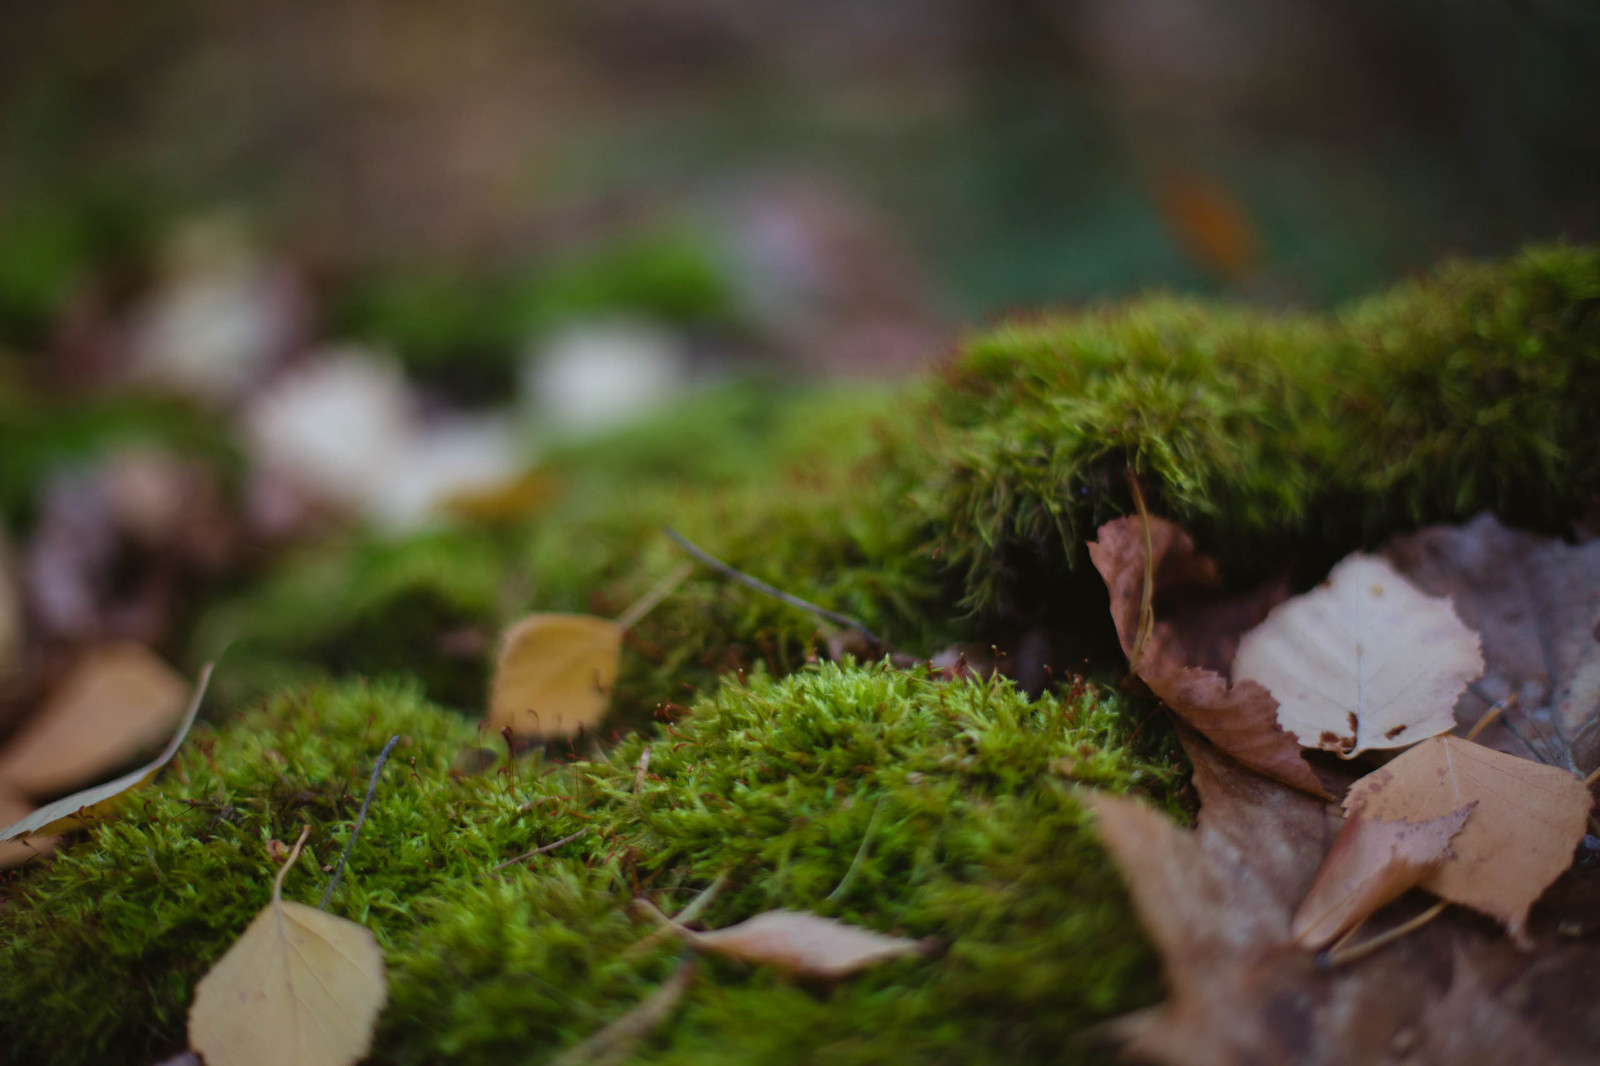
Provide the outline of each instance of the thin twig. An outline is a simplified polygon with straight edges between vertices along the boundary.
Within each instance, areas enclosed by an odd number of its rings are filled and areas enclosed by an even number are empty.
[[[826,897],[826,901],[832,901],[842,896],[853,880],[867,853],[868,847],[885,797],[880,795],[871,815],[861,842],[851,864],[834,890]]]
[[[1330,967],[1344,965],[1363,957],[1427,924],[1439,916],[1448,905],[1448,901],[1440,900],[1424,912],[1395,927],[1347,949],[1340,950],[1361,926],[1354,928],[1330,948],[1323,956],[1324,964]]]
[[[583,836],[588,832],[588,826],[575,833],[556,841],[536,848],[514,858],[505,861],[491,868],[488,872],[493,873],[512,865],[554,850]]]
[[[325,911],[342,876],[365,821],[383,768],[391,752],[402,737],[394,735],[387,742],[379,755],[369,781],[368,789],[347,845],[327,886],[319,903],[319,908]]]
[[[857,620],[830,610],[778,589],[714,557],[670,527],[664,527],[663,532],[681,548],[704,565],[757,591],[841,626],[855,630],[879,647],[888,646],[879,637]]]
[[[684,960],[660,987],[618,1018],[553,1060],[552,1066],[612,1066],[625,1060],[641,1040],[647,1037],[669,1017],[693,982],[696,972],[696,960],[692,957]]]
[[[624,631],[630,629],[681,584],[693,571],[693,565],[685,563],[666,578],[644,594],[615,619],[615,626]]]
[[[1584,786],[1592,788],[1595,783],[1600,780],[1600,767],[1598,767],[1584,778]]]

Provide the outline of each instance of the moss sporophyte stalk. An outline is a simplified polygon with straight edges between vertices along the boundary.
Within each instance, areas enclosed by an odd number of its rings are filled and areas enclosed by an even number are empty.
[[[886,934],[938,941],[934,957],[898,959],[828,987],[710,958],[670,1018],[635,1051],[641,1063],[1076,1062],[1097,1054],[1079,1038],[1092,1024],[1160,997],[1159,970],[1079,798],[1085,788],[1133,794],[1181,815],[1186,770],[1154,703],[1116,687],[1127,670],[1082,544],[1101,522],[1132,511],[1130,470],[1155,514],[1180,522],[1241,586],[1295,562],[1309,571],[1395,531],[1491,509],[1516,526],[1563,532],[1600,491],[1600,252],[1552,246],[1491,266],[1459,265],[1333,316],[1272,314],[1158,299],[1017,323],[974,338],[947,372],[925,383],[851,396],[730,390],[627,434],[551,457],[551,499],[535,512],[387,541],[356,535],[305,552],[198,612],[190,646],[196,663],[225,645],[209,714],[168,769],[109,820],[14,877],[0,927],[3,1045],[14,1062],[148,1064],[180,1047],[194,985],[267,902],[277,866],[267,845],[312,830],[284,898],[316,900],[348,838],[376,755],[389,735],[402,735],[329,912],[371,928],[385,954],[391,983],[372,1062],[542,1063],[650,997],[677,969],[680,951],[630,906],[643,896],[671,915],[721,878],[723,887],[700,918],[714,930],[772,909],[807,910]],[[451,771],[463,750],[495,746],[478,728],[494,632],[533,609],[614,616],[682,562],[665,524],[741,571],[855,620],[901,651],[928,656],[960,642],[1047,657],[1034,696],[1005,681],[944,680],[885,662],[819,662],[827,643],[815,617],[701,569],[628,632],[611,715],[600,730],[468,777]]]

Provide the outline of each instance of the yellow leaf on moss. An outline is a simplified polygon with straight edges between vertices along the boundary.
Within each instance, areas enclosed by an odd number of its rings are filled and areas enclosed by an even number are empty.
[[[284,875],[297,858],[305,838],[303,834],[275,879],[271,901],[198,985],[189,1017],[189,1042],[209,1066],[348,1066],[366,1055],[377,1017],[388,997],[382,952],[371,932],[363,926],[280,897]]]
[[[524,618],[504,634],[491,685],[488,725],[496,730],[508,727],[518,736],[569,736],[584,728],[592,728],[605,716],[620,668],[623,627],[609,620],[586,615],[542,613]]]

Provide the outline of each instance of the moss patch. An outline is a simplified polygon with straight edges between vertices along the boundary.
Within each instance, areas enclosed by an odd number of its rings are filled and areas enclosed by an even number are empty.
[[[264,844],[313,824],[310,855],[287,878],[286,896],[314,903],[349,830],[372,759],[390,731],[404,733],[332,910],[372,926],[390,959],[392,1002],[382,1020],[375,1062],[536,1062],[593,1031],[651,990],[673,966],[675,945],[629,954],[651,927],[630,913],[628,900],[646,892],[673,910],[722,873],[729,885],[705,917],[716,927],[773,907],[808,908],[878,929],[939,938],[949,947],[938,959],[898,962],[830,990],[791,983],[761,969],[714,963],[647,1057],[667,1062],[812,1061],[824,1053],[855,1061],[1070,1061],[1080,1056],[1070,1039],[1087,1023],[1155,996],[1155,966],[1068,782],[1050,766],[1071,759],[1078,782],[1171,800],[1180,774],[1164,744],[1130,750],[1123,699],[1083,684],[1066,697],[1029,701],[1005,685],[942,684],[886,667],[821,666],[776,682],[758,673],[695,705],[693,716],[629,740],[598,760],[540,761],[462,781],[447,772],[457,750],[478,740],[474,729],[401,687],[349,684],[282,696],[223,732],[197,738],[163,782],[132,800],[127,814],[20,880],[4,918],[4,1038],[18,1060],[144,1063],[180,1043],[192,985],[267,900],[273,869]],[[497,862],[582,829],[584,837],[525,868],[489,873]],[[648,743],[652,755],[642,789],[635,790],[637,758]]]

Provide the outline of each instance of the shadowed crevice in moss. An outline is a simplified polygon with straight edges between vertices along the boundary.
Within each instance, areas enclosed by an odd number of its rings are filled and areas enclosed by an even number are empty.
[[[650,929],[627,905],[641,891],[675,909],[724,872],[729,886],[705,916],[716,927],[773,907],[807,908],[882,930],[937,937],[948,947],[937,959],[899,962],[828,989],[792,983],[762,969],[713,963],[676,1020],[654,1039],[647,1060],[809,1062],[824,1054],[852,1061],[1077,1061],[1073,1035],[1090,1022],[1157,996],[1154,962],[1062,768],[1094,787],[1143,791],[1170,804],[1181,773],[1165,741],[1130,751],[1124,699],[1087,686],[1065,699],[1026,700],[1006,685],[941,684],[885,667],[822,666],[776,682],[758,673],[696,704],[693,716],[625,742],[599,761],[529,762],[476,779],[452,780],[447,766],[476,731],[402,687],[349,684],[281,697],[224,732],[195,738],[171,775],[130,802],[123,816],[22,877],[0,924],[5,970],[3,1036],[19,1061],[144,1063],[180,1044],[191,987],[267,900],[273,868],[264,843],[312,824],[311,856],[288,875],[285,897],[313,901],[346,838],[372,759],[391,730],[404,734],[332,909],[372,926],[388,954],[392,993],[374,1062],[539,1062],[625,1011],[671,971],[677,945],[628,953]],[[522,868],[489,873],[497,862],[585,828],[583,838]],[[878,816],[857,874],[836,894],[876,811]],[[645,785],[635,792],[639,754],[651,745]]]

